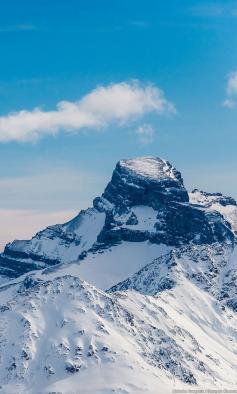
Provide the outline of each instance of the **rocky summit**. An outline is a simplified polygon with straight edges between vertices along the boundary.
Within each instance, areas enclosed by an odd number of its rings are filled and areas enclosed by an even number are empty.
[[[169,162],[158,158],[145,157],[131,160],[122,160],[117,164],[112,176],[111,180],[107,186],[102,196],[104,198],[114,205],[125,209],[132,206],[139,205],[144,205],[153,207],[155,209],[159,209],[159,207],[172,201],[183,202],[189,202],[188,193],[184,187],[181,175]]]
[[[93,207],[81,212],[67,223],[46,228],[27,241],[16,241],[7,245],[0,257],[0,332],[0,393],[69,393],[111,394],[168,393],[175,389],[190,391],[194,389],[233,390],[237,387],[237,369],[236,364],[237,344],[237,205],[233,198],[196,189],[190,192],[185,189],[181,175],[168,161],[154,157],[143,157],[129,160],[121,160],[115,167],[111,180],[100,197],[94,198]]]

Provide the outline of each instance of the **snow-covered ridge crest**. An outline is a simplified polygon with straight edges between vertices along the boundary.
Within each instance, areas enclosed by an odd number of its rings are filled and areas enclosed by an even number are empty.
[[[129,170],[137,175],[145,177],[156,180],[166,178],[172,178],[180,182],[181,182],[181,175],[167,160],[161,159],[157,157],[148,156],[146,157],[140,157],[132,159],[124,160],[119,160],[119,165],[123,168]]]
[[[237,232],[237,204],[234,198],[224,196],[220,193],[210,193],[206,192],[196,189],[194,189],[189,195],[190,203],[200,205],[204,207],[208,210],[214,211],[218,211],[231,225],[233,231]]]

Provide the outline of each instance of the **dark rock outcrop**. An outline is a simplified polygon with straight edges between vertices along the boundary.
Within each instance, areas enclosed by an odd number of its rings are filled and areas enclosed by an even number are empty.
[[[161,206],[170,202],[171,201],[188,202],[189,199],[188,194],[183,184],[183,181],[180,172],[175,169],[169,162],[158,158],[147,157],[145,158],[130,160],[122,160],[118,162],[112,176],[111,180],[107,186],[101,197],[117,207],[121,207],[121,210],[125,210],[129,207],[137,205],[141,205],[150,206],[157,210]],[[100,199],[94,201],[94,203],[97,209]]]
[[[106,216],[104,228],[98,237],[98,241],[102,243],[117,243],[122,241],[139,242],[148,240],[154,243],[162,243],[173,246],[177,246],[186,243],[192,242],[197,244],[219,242],[232,242],[234,237],[229,224],[220,213],[215,211],[210,212],[197,205],[189,204],[189,196],[183,184],[181,174],[167,161],[157,158],[148,157],[139,159],[121,161],[117,164],[112,177],[101,198],[94,199],[95,208],[106,211]],[[140,230],[139,225],[134,218],[138,219],[132,209],[135,206],[148,206],[154,209],[156,216],[156,222],[152,231],[144,230]],[[128,218],[126,223],[124,223],[123,217],[125,214]],[[224,202],[224,196],[220,195],[220,200]],[[135,227],[127,226],[133,224]]]

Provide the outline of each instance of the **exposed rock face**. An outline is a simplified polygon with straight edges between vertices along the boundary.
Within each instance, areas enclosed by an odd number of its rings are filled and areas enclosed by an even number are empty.
[[[195,203],[202,205],[206,207],[211,207],[211,205],[215,204],[219,204],[224,207],[231,205],[232,206],[237,206],[236,202],[233,198],[228,196],[229,197],[224,196],[220,193],[210,193],[196,189],[194,189],[190,194],[190,199]]]
[[[97,240],[103,243],[115,243],[123,241],[143,241],[148,240],[155,243],[164,243],[168,245],[178,245],[190,242],[199,243],[226,242],[232,242],[234,237],[230,229],[230,224],[223,218],[221,214],[215,211],[210,212],[203,209],[203,205],[189,204],[189,196],[183,184],[181,174],[167,161],[157,158],[146,157],[132,160],[123,160],[118,163],[113,173],[112,178],[101,198],[95,198],[94,203],[95,208],[106,212],[105,225]],[[142,229],[136,221],[137,218],[133,208],[141,206],[151,207],[154,211],[148,214],[155,216],[153,229]],[[147,213],[140,212],[141,217]],[[228,198],[225,203],[228,204]]]
[[[52,226],[40,232],[29,241],[16,241],[7,245],[3,253],[0,257],[0,276],[15,277],[25,272],[65,262],[75,261],[93,248],[102,248],[125,241],[132,242],[140,242],[149,241],[153,243],[175,246],[191,243],[196,244],[210,244],[214,242],[233,243],[234,237],[235,223],[237,227],[237,212],[233,213],[231,221],[228,214],[229,207],[236,209],[236,202],[232,199],[223,197],[219,194],[214,195],[194,192],[190,193],[191,199],[190,204],[188,193],[184,186],[181,174],[169,162],[159,158],[145,157],[129,160],[121,160],[117,164],[110,181],[101,197],[94,198],[94,207],[82,212],[68,223]]]
[[[150,229],[143,229],[139,227],[139,224],[135,225],[126,225],[127,222],[123,222],[123,218],[129,216],[128,221],[134,214],[132,207],[126,214],[119,215],[113,210],[106,213],[106,219],[104,228],[98,237],[98,242],[112,244],[124,241],[136,242],[149,240],[154,243],[162,243],[173,246],[176,246],[191,242],[197,244],[219,242],[233,242],[234,237],[229,224],[218,212],[207,212],[199,207],[195,207],[189,204],[182,204],[173,202],[168,205],[164,205],[161,209],[155,212],[154,227]]]
[[[228,197],[224,196],[220,193],[209,193],[202,191],[197,190],[199,189],[194,189],[189,195],[190,202],[195,205],[200,207],[201,205],[207,211],[216,211],[220,213],[225,219],[227,221],[230,223],[232,231],[236,233],[237,229],[237,208],[236,201],[232,197]]]
[[[137,205],[141,205],[150,206],[155,209],[159,209],[162,205],[167,204],[171,201],[184,202],[188,202],[189,198],[186,190],[184,187],[181,175],[169,162],[158,158],[147,157],[145,158],[130,160],[122,160],[117,164],[112,176],[111,180],[107,186],[102,196],[111,203],[126,210],[126,208]]]

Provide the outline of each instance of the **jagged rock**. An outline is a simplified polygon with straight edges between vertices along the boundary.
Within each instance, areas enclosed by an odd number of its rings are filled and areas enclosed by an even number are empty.
[[[190,197],[199,204],[203,205],[207,207],[210,206],[214,203],[220,204],[220,205],[224,206],[231,205],[236,206],[237,204],[234,198],[227,196],[229,197],[224,196],[220,193],[211,193],[196,189],[195,189],[190,193]]]
[[[81,367],[81,365],[69,362],[66,365],[65,370],[66,368],[66,371],[73,374],[79,372]]]
[[[131,206],[140,205],[150,206],[155,209],[159,209],[160,205],[166,204],[172,201],[189,202],[188,193],[184,187],[181,175],[169,162],[158,158],[148,157],[129,160],[122,160],[117,164],[112,176],[112,178],[102,195],[103,199],[106,199],[109,203],[121,208],[122,211]]]

